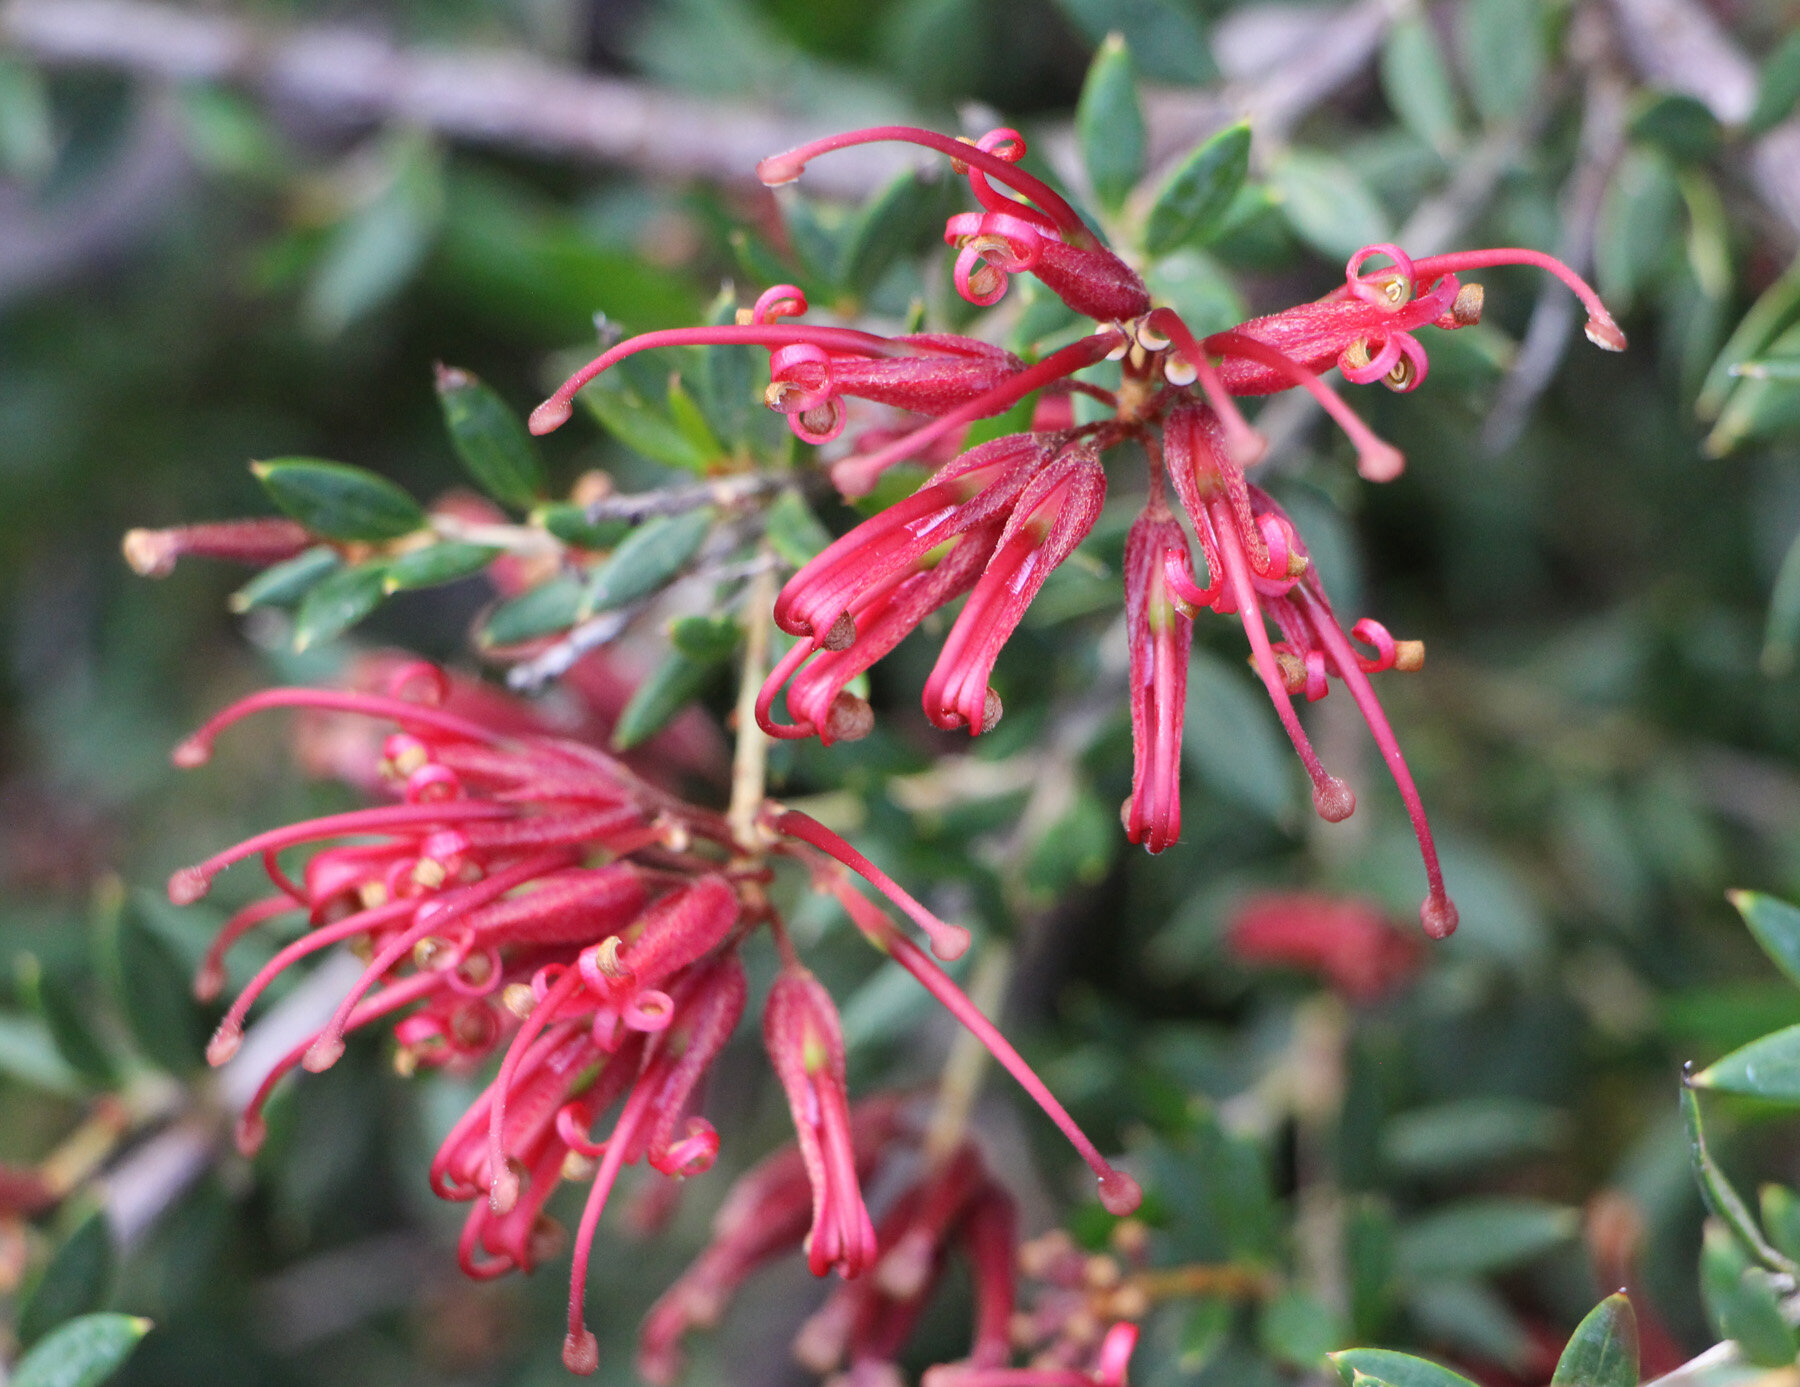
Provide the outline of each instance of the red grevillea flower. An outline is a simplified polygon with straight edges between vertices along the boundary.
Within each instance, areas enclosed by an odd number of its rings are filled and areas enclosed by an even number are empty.
[[[1414,977],[1423,961],[1417,937],[1399,933],[1381,908],[1360,900],[1307,892],[1269,892],[1250,897],[1232,914],[1225,937],[1232,956],[1249,965],[1297,967],[1317,974],[1348,1001],[1371,1002],[1399,989]]]
[[[599,1349],[582,1316],[587,1266],[598,1223],[622,1169],[641,1162],[675,1180],[708,1170],[721,1138],[700,1112],[707,1078],[748,1003],[741,949],[762,928],[772,935],[783,965],[764,1005],[764,1041],[793,1109],[801,1161],[766,1188],[768,1226],[744,1226],[749,1241],[806,1237],[814,1272],[859,1276],[880,1251],[860,1188],[870,1157],[858,1143],[884,1143],[882,1125],[851,1117],[840,1027],[832,1000],[799,960],[765,891],[771,872],[737,843],[723,818],[654,786],[593,745],[536,731],[528,713],[497,695],[480,696],[429,665],[395,666],[387,693],[280,688],[252,696],[220,714],[175,750],[178,766],[202,765],[221,731],[255,711],[282,707],[391,725],[387,736],[362,742],[371,765],[345,769],[352,784],[383,789],[385,803],[267,831],[171,876],[168,894],[179,905],[198,900],[232,863],[258,858],[274,890],[231,916],[202,964],[195,990],[207,1001],[223,990],[225,952],[249,931],[284,917],[303,926],[233,999],[206,1051],[211,1064],[226,1063],[240,1047],[248,1010],[279,974],[301,959],[341,944],[355,948],[367,966],[323,1027],[292,1049],[263,1081],[238,1123],[239,1147],[254,1152],[266,1134],[261,1110],[274,1084],[295,1065],[322,1071],[342,1056],[347,1034],[381,1021],[392,1026],[398,1068],[473,1067],[498,1056],[496,1075],[447,1135],[430,1168],[435,1193],[471,1205],[458,1248],[462,1269],[476,1278],[532,1267],[556,1253],[566,1239],[544,1208],[562,1181],[589,1183],[576,1233],[565,1362],[576,1373],[595,1369]],[[816,884],[842,900],[860,926],[995,1050],[1094,1168],[1107,1207],[1126,1213],[1139,1202],[1136,1184],[1105,1161],[1009,1045],[918,944],[848,882],[845,866],[861,874],[914,921],[941,959],[966,949],[967,932],[937,918],[841,839],[803,815],[769,806],[756,847],[804,861]],[[304,847],[311,855],[296,869],[281,854]],[[738,1272],[714,1269],[716,1286],[727,1289]]]
[[[1179,838],[1179,753],[1190,620],[1204,607],[1242,620],[1257,670],[1312,781],[1317,812],[1334,822],[1353,812],[1355,794],[1320,764],[1291,705],[1295,693],[1316,701],[1339,679],[1360,709],[1394,778],[1420,843],[1428,884],[1420,919],[1434,938],[1457,925],[1419,795],[1367,675],[1421,666],[1422,643],[1396,640],[1371,619],[1342,630],[1291,521],[1245,474],[1265,447],[1233,398],[1301,388],[1311,394],[1351,439],[1363,477],[1388,481],[1405,466],[1399,450],[1377,437],[1320,376],[1334,368],[1355,385],[1379,381],[1399,393],[1418,388],[1430,368],[1420,329],[1454,330],[1480,321],[1483,290],[1460,275],[1508,263],[1541,267],[1567,283],[1588,309],[1587,336],[1606,350],[1623,350],[1625,337],[1591,288],[1554,258],[1526,249],[1467,251],[1415,260],[1394,244],[1365,246],[1347,261],[1344,284],[1322,298],[1198,339],[1174,310],[1155,305],[1136,271],[1108,249],[1055,191],[1017,166],[1026,149],[1018,132],[1001,128],[972,143],[897,125],[835,135],[763,161],[758,174],[770,186],[797,179],[810,159],[856,144],[900,140],[949,155],[980,208],[948,219],[957,291],[978,306],[998,301],[1012,274],[1031,273],[1097,330],[1029,365],[975,339],[945,336],[884,337],[847,328],[780,323],[806,306],[791,285],[768,290],[737,326],[653,333],[616,345],[576,374],[532,416],[539,433],[562,424],[580,387],[627,354],[668,344],[749,343],[771,350],[769,400],[809,442],[834,438],[843,425],[842,396],[861,396],[930,417],[913,429],[859,448],[833,464],[832,476],[847,497],[865,494],[892,463],[926,454],[1034,391],[1094,395],[1113,417],[997,438],[943,463],[913,495],[859,525],[796,573],[776,600],[775,621],[797,641],[776,666],[757,699],[757,719],[771,736],[847,741],[871,730],[872,712],[847,686],[936,610],[967,595],[924,691],[925,715],[938,727],[988,731],[1003,710],[989,681],[997,656],[1050,571],[1086,537],[1106,497],[1102,456],[1110,445],[1134,439],[1151,461],[1145,507],[1128,540],[1124,578],[1136,767],[1123,817],[1129,837],[1157,853]],[[1076,374],[1104,359],[1121,361],[1122,387],[1104,391]],[[1192,567],[1189,526],[1206,560],[1204,585]],[[1179,498],[1186,522],[1164,500],[1167,487]],[[789,723],[773,711],[784,690]]]

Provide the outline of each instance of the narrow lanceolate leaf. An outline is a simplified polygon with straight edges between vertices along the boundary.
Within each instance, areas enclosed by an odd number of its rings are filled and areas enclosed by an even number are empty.
[[[482,624],[476,641],[482,648],[507,647],[566,630],[576,622],[584,585],[579,578],[565,573],[495,607]]]
[[[1762,1228],[1772,1245],[1790,1258],[1800,1257],[1800,1196],[1787,1186],[1771,1183],[1763,1186],[1759,1193],[1759,1208]]]
[[[717,458],[694,445],[665,411],[650,403],[619,371],[606,372],[582,390],[579,398],[594,414],[605,429],[627,447],[653,461],[688,471],[701,472]]]
[[[446,541],[413,550],[387,563],[383,580],[383,590],[388,593],[440,585],[478,573],[503,552],[500,548],[455,541]]]
[[[1391,240],[1392,228],[1389,215],[1349,162],[1309,150],[1291,150],[1271,171],[1283,215],[1295,233],[1318,253],[1335,261],[1346,259],[1361,246]]]
[[[855,214],[838,250],[835,272],[836,283],[853,295],[864,296],[874,289],[891,265],[927,238],[935,218],[939,231],[944,216],[945,184],[943,180],[928,181],[911,171],[901,174],[874,195]]]
[[[437,369],[436,386],[445,421],[455,449],[472,479],[487,493],[507,505],[527,510],[541,498],[545,489],[544,475],[536,445],[516,413],[490,388],[469,372],[440,365]]]
[[[9,1387],[99,1387],[119,1369],[152,1326],[150,1320],[121,1314],[97,1313],[71,1320],[51,1332],[17,1363]]]
[[[1088,71],[1076,112],[1076,132],[1082,159],[1094,191],[1103,205],[1116,211],[1144,173],[1147,145],[1147,129],[1138,96],[1135,66],[1123,36],[1113,32],[1100,45]]]
[[[1580,1322],[1560,1357],[1552,1381],[1552,1387],[1637,1387],[1639,1362],[1638,1334],[1635,1313],[1629,1300],[1622,1292],[1607,1297]]]
[[[705,414],[678,374],[672,374],[669,379],[667,397],[670,417],[676,427],[697,452],[712,460],[722,459],[726,450],[716,436]]]
[[[321,545],[308,550],[294,558],[265,570],[233,593],[226,604],[233,613],[242,613],[264,606],[287,606],[299,601],[320,581],[341,566],[342,560],[333,548]]]
[[[1800,1265],[1775,1249],[1764,1236],[1743,1201],[1712,1156],[1705,1134],[1697,1096],[1689,1083],[1684,1083],[1681,1093],[1682,1112],[1689,1139],[1691,1164],[1705,1204],[1710,1212],[1735,1234],[1744,1248],[1766,1266],[1792,1274],[1800,1272]]]
[[[1711,1220],[1706,1227],[1701,1256],[1701,1289],[1712,1323],[1721,1337],[1735,1341],[1742,1356],[1759,1367],[1792,1367],[1800,1345],[1782,1313],[1781,1304],[1767,1269],[1752,1266],[1742,1246],[1721,1223]]]
[[[1732,371],[1743,363],[1765,354],[1767,349],[1800,315],[1800,257],[1787,271],[1759,297],[1734,330],[1709,370],[1695,405],[1696,411],[1702,419],[1715,419],[1739,384]]]
[[[1470,1379],[1427,1359],[1391,1350],[1359,1348],[1332,1353],[1327,1356],[1348,1387],[1354,1387],[1355,1377],[1362,1375],[1389,1387],[1475,1387]]]
[[[1432,24],[1422,14],[1401,19],[1390,27],[1380,59],[1381,88],[1390,107],[1408,129],[1442,155],[1453,153],[1461,139],[1457,100],[1450,73]]]
[[[711,511],[703,508],[672,516],[656,517],[642,524],[626,538],[592,576],[578,612],[582,619],[597,612],[621,607],[657,592],[671,582],[692,559],[707,535],[713,520]]]
[[[100,1308],[108,1294],[114,1270],[114,1250],[110,1223],[104,1208],[96,1208],[77,1224],[57,1250],[22,1305],[16,1326],[19,1342],[28,1346],[43,1338],[62,1323]]]
[[[1800,985],[1800,908],[1765,893],[1745,890],[1728,892],[1728,899],[1741,915],[1754,937],[1775,964],[1792,981]]]
[[[1531,1198],[1485,1197],[1468,1199],[1419,1218],[1401,1231],[1397,1252],[1403,1274],[1415,1279],[1454,1275],[1473,1276],[1508,1269],[1532,1260],[1575,1235],[1580,1222],[1576,1210]]]
[[[251,463],[251,469],[280,510],[317,535],[331,539],[355,541],[377,541],[397,538],[416,531],[426,523],[425,513],[416,501],[401,488],[373,471],[345,464],[310,458],[287,458]]]
[[[1219,234],[1232,203],[1247,178],[1251,134],[1248,122],[1240,122],[1224,129],[1191,151],[1165,182],[1151,207],[1145,226],[1145,248],[1153,255],[1161,255],[1183,244],[1204,244]]]
[[[798,492],[790,490],[781,493],[765,514],[765,532],[767,539],[779,558],[796,568],[802,567],[831,543],[831,535],[817,519]]]
[[[724,661],[717,659],[696,659],[678,649],[671,649],[648,677],[640,683],[622,712],[613,732],[612,743],[615,750],[627,751],[655,735],[702,692]]]
[[[532,521],[566,544],[578,548],[596,550],[610,550],[623,540],[632,528],[629,521],[619,519],[589,520],[586,507],[571,502],[560,502],[538,507],[532,514]]]
[[[385,151],[387,180],[368,201],[352,210],[331,232],[301,306],[303,318],[316,337],[333,337],[401,291],[424,264],[442,225],[445,195],[441,153],[429,139],[411,131],[392,136]]]
[[[1791,1026],[1763,1037],[1730,1053],[1695,1076],[1692,1081],[1698,1087],[1760,1098],[1774,1102],[1800,1104],[1800,1026]]]
[[[296,613],[293,640],[294,650],[302,651],[335,638],[365,618],[379,606],[387,590],[385,586],[387,566],[384,562],[370,562],[340,570],[321,582],[308,593]]]

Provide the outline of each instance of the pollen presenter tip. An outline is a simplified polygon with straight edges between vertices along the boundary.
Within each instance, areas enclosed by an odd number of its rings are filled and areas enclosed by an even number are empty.
[[[167,890],[170,901],[177,906],[189,905],[205,897],[210,889],[210,877],[198,867],[187,867],[174,872],[169,879]]]
[[[236,1022],[228,1021],[221,1024],[206,1047],[206,1058],[209,1065],[217,1067],[226,1063],[236,1054],[242,1042],[242,1029]]]
[[[596,1336],[585,1328],[578,1332],[571,1332],[566,1335],[562,1355],[566,1369],[573,1374],[585,1376],[594,1373],[598,1366],[599,1357]]]
[[[1589,318],[1585,326],[1585,334],[1590,342],[1604,350],[1616,352],[1621,352],[1627,349],[1627,340],[1624,333],[1610,317],[1604,318],[1596,315]]]
[[[1421,921],[1426,934],[1434,940],[1442,940],[1454,933],[1459,923],[1459,913],[1455,905],[1445,896],[1434,895],[1426,900],[1421,908]]]
[[[528,427],[531,434],[541,436],[554,431],[569,421],[573,411],[572,403],[568,400],[552,397],[535,408],[529,417]]]
[[[1354,812],[1356,802],[1354,793],[1344,780],[1337,777],[1329,777],[1315,788],[1313,797],[1315,809],[1321,819],[1334,823],[1341,822]]]
[[[1137,1181],[1124,1172],[1116,1169],[1110,1169],[1099,1177],[1099,1198],[1102,1205],[1110,1214],[1121,1217],[1134,1213],[1142,1204],[1142,1190]]]

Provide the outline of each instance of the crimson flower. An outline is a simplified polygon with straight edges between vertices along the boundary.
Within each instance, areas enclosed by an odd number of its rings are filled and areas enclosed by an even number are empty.
[[[989,680],[997,657],[1047,576],[1089,533],[1106,499],[1105,450],[1134,439],[1151,462],[1143,509],[1126,545],[1125,590],[1135,762],[1132,795],[1122,811],[1128,837],[1157,853],[1179,838],[1179,756],[1191,622],[1203,607],[1241,619],[1257,671],[1312,782],[1315,809],[1332,822],[1353,812],[1354,792],[1321,765],[1292,706],[1296,694],[1315,701],[1343,682],[1367,722],[1401,794],[1419,841],[1428,884],[1421,919],[1429,935],[1445,937],[1457,923],[1419,796],[1368,675],[1420,667],[1424,648],[1365,618],[1345,631],[1332,611],[1306,548],[1281,506],[1245,475],[1265,448],[1235,399],[1301,388],[1350,436],[1363,477],[1384,482],[1404,469],[1400,452],[1376,436],[1320,376],[1335,367],[1349,382],[1416,390],[1430,368],[1420,329],[1454,330],[1479,322],[1484,294],[1464,273],[1505,264],[1535,265],[1557,276],[1583,300],[1591,341],[1621,351],[1626,339],[1591,288],[1553,257],[1525,249],[1477,250],[1413,259],[1396,245],[1367,245],[1348,260],[1344,283],[1326,296],[1199,339],[1173,309],[1156,306],[1135,269],[1108,249],[1058,193],[1017,167],[1026,147],[1018,132],[1001,128],[972,143],[897,125],[835,135],[763,161],[758,173],[770,186],[797,179],[812,158],[856,144],[903,140],[948,155],[979,206],[946,222],[958,293],[977,306],[997,302],[1013,274],[1031,273],[1096,329],[1032,364],[977,339],[936,334],[889,337],[844,327],[782,322],[807,310],[796,287],[772,287],[732,325],[650,333],[615,345],[573,376],[531,416],[540,434],[566,422],[579,388],[628,354],[668,345],[757,344],[772,352],[767,400],[806,442],[830,442],[844,429],[846,396],[929,416],[900,435],[860,436],[830,470],[846,497],[864,495],[890,465],[953,447],[970,426],[1041,390],[1034,428],[951,455],[914,494],[860,524],[793,575],[776,602],[775,621],[798,642],[775,667],[756,705],[759,722],[772,736],[832,741],[866,735],[873,717],[848,685],[935,610],[966,596],[923,692],[924,713],[937,727],[989,731],[1003,711]],[[1121,387],[1106,391],[1077,375],[1103,359],[1121,362]],[[1065,405],[1072,391],[1099,399],[1109,417],[1079,425]],[[1204,559],[1204,583],[1193,566],[1190,528]],[[789,723],[774,715],[784,689]]]

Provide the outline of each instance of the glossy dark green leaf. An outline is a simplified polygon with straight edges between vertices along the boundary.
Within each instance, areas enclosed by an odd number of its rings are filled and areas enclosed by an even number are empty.
[[[1119,32],[1129,45],[1143,74],[1154,79],[1185,84],[1205,83],[1217,76],[1208,45],[1194,8],[1177,0],[1057,0],[1058,7],[1091,42],[1099,45],[1111,32]]]
[[[649,596],[667,586],[695,556],[714,522],[711,509],[699,508],[675,515],[654,517],[640,524],[592,575],[578,611],[583,619],[596,612],[615,609]]]
[[[723,665],[723,659],[696,659],[679,649],[672,649],[638,685],[615,725],[611,741],[615,750],[626,752],[659,732],[700,694]]]
[[[1800,1272],[1800,1265],[1785,1257],[1767,1241],[1743,1200],[1712,1156],[1697,1096],[1691,1081],[1682,1085],[1680,1100],[1684,1124],[1689,1139],[1691,1164],[1706,1208],[1735,1235],[1746,1250],[1765,1265],[1791,1274]]]
[[[1766,893],[1744,890],[1728,891],[1728,898],[1765,952],[1787,978],[1800,986],[1800,908]]]
[[[622,371],[610,371],[601,375],[581,391],[579,398],[591,410],[604,428],[628,448],[655,462],[691,472],[703,472],[717,457],[692,442],[664,409],[650,402]]]
[[[99,1387],[120,1368],[152,1326],[150,1320],[121,1314],[101,1313],[82,1316],[57,1327],[20,1360],[14,1370],[8,1387]]]
[[[442,223],[445,200],[441,153],[427,137],[412,131],[392,137],[384,153],[385,179],[369,199],[353,209],[331,232],[302,303],[302,315],[312,333],[323,338],[334,337],[399,293],[423,266]]]
[[[1350,163],[1315,150],[1290,150],[1271,170],[1271,181],[1280,199],[1280,212],[1297,236],[1321,255],[1336,262],[1344,261],[1361,246],[1391,240],[1392,228],[1388,214]]]
[[[546,485],[537,447],[520,418],[491,388],[467,371],[439,365],[436,375],[436,390],[453,446],[471,478],[487,493],[503,503],[525,511],[541,499]]]
[[[539,507],[532,514],[532,521],[566,544],[579,548],[595,550],[609,550],[616,546],[633,528],[629,521],[617,519],[590,521],[585,507],[571,502],[559,502]]]
[[[252,463],[250,468],[280,509],[309,530],[326,538],[351,541],[376,541],[394,539],[414,532],[426,523],[425,511],[401,487],[369,470],[341,463],[309,458],[284,458]]]
[[[263,571],[231,595],[227,604],[232,612],[241,613],[265,606],[288,606],[300,601],[311,588],[341,566],[342,560],[335,549],[321,545]]]
[[[129,898],[104,906],[98,924],[99,956],[106,979],[139,1051],[162,1069],[180,1076],[199,1068],[210,1029],[193,1000],[189,974],[166,940],[149,925],[143,902]]]
[[[771,547],[784,562],[796,568],[802,567],[831,543],[831,535],[818,520],[800,494],[794,490],[784,490],[765,512],[765,533]]]
[[[1138,96],[1135,67],[1128,45],[1121,34],[1111,33],[1099,46],[1089,68],[1076,112],[1076,132],[1080,153],[1091,185],[1103,206],[1116,211],[1144,174],[1148,143],[1147,129]]]
[[[1573,1237],[1580,1227],[1577,1210],[1535,1199],[1496,1196],[1473,1198],[1432,1211],[1408,1223],[1399,1235],[1398,1256],[1403,1275],[1416,1280],[1448,1276],[1473,1276],[1512,1268],[1530,1262]]]
[[[1535,0],[1462,0],[1459,50],[1466,84],[1479,114],[1490,125],[1518,118],[1536,94],[1547,66],[1545,12]]]
[[[1688,163],[1708,159],[1717,152],[1723,138],[1721,127],[1709,108],[1693,96],[1681,93],[1645,91],[1640,96],[1630,119],[1629,132],[1634,139],[1655,145],[1672,158]]]
[[[1800,1196],[1787,1186],[1772,1183],[1763,1185],[1759,1193],[1759,1209],[1762,1229],[1772,1246],[1789,1258],[1800,1258]]]
[[[1552,1387],[1639,1387],[1639,1349],[1636,1317],[1630,1301],[1622,1292],[1607,1297],[1581,1321],[1562,1352],[1552,1379]]]
[[[1777,574],[1771,593],[1760,661],[1763,672],[1771,677],[1780,677],[1793,669],[1800,654],[1800,534],[1790,545]]]
[[[377,608],[389,590],[386,586],[387,564],[381,560],[344,568],[328,576],[309,591],[296,612],[292,641],[294,650],[303,651],[333,639],[361,621]]]
[[[501,603],[488,614],[477,635],[477,643],[483,648],[505,647],[564,631],[576,622],[585,585],[580,578],[562,573],[525,593]]]
[[[504,552],[501,548],[457,541],[442,541],[406,553],[386,563],[382,589],[387,593],[429,587],[447,583],[479,573]]]
[[[1433,25],[1421,14],[1401,18],[1389,27],[1380,62],[1381,89],[1391,109],[1408,128],[1441,155],[1450,155],[1461,142],[1458,102],[1450,71]]]
[[[1475,1387],[1470,1379],[1427,1359],[1391,1350],[1367,1348],[1355,1348],[1331,1353],[1327,1356],[1348,1387],[1353,1387],[1354,1376],[1359,1373],[1389,1387]]]
[[[1763,1037],[1730,1053],[1693,1077],[1692,1083],[1698,1087],[1789,1104],[1800,1104],[1800,1026],[1792,1026]]]
[[[728,614],[718,616],[696,615],[679,618],[669,624],[670,644],[678,651],[693,660],[716,663],[727,659],[736,651],[743,637],[742,627],[735,617]]]
[[[107,1297],[114,1271],[114,1244],[109,1220],[103,1207],[92,1210],[68,1233],[21,1305],[16,1329],[20,1342],[28,1346],[45,1337],[61,1323],[100,1308]]]
[[[1761,134],[1786,119],[1800,101],[1800,29],[1789,34],[1763,64],[1755,106],[1746,124],[1750,131]]]
[[[1248,122],[1239,122],[1216,133],[1189,153],[1163,183],[1148,213],[1144,234],[1144,246],[1153,255],[1165,254],[1184,244],[1205,244],[1217,235],[1247,176],[1251,134]]]
[[[1700,1262],[1701,1291],[1711,1321],[1721,1337],[1735,1341],[1742,1356],[1754,1365],[1770,1368],[1793,1365],[1800,1343],[1783,1316],[1779,1297],[1765,1268],[1753,1266],[1742,1244],[1721,1222],[1712,1219],[1706,1227]]]

